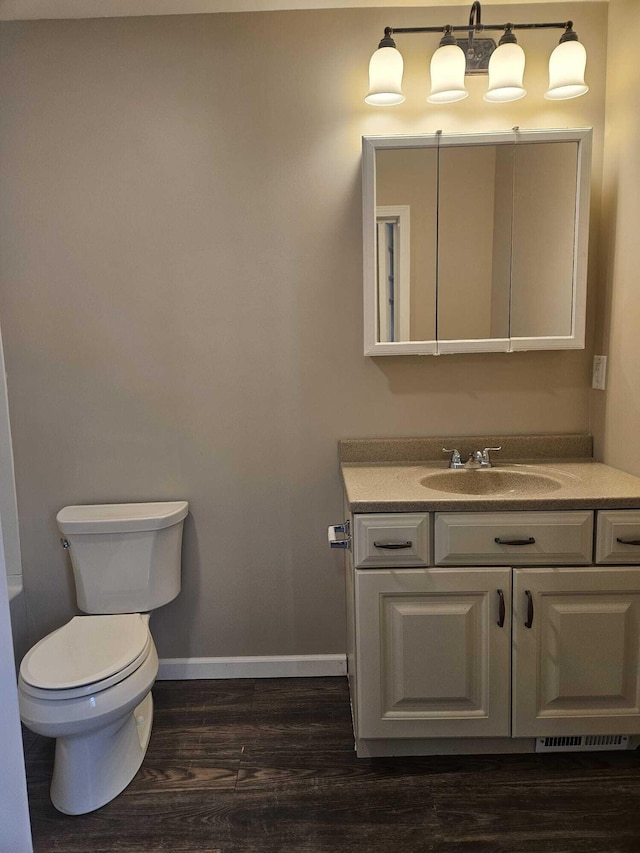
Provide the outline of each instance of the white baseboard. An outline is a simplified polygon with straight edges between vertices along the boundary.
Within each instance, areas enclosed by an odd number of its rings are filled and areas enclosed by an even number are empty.
[[[223,658],[174,658],[160,659],[157,680],[225,679],[238,678],[267,678],[335,676],[346,675],[346,655],[268,656],[250,657],[246,656]]]

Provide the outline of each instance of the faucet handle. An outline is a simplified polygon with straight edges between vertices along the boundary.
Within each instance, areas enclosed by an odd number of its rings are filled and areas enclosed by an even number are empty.
[[[449,465],[450,468],[454,468],[463,467],[460,451],[458,449],[454,449],[442,448],[443,452],[452,453],[451,459]]]
[[[496,452],[502,450],[502,446],[498,447],[487,447],[483,449],[482,454],[482,464],[487,467],[491,467],[492,465],[489,454],[491,452]]]

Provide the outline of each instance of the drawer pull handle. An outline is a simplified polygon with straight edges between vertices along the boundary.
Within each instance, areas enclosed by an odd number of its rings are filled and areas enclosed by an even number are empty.
[[[640,546],[640,539],[636,539],[628,538],[617,537],[616,541],[622,544],[629,545]]]
[[[495,537],[494,541],[498,544],[502,545],[517,546],[522,546],[526,545],[535,544],[535,537],[529,537],[525,539],[506,539],[499,537]]]
[[[525,628],[531,629],[533,624],[534,612],[533,596],[530,590],[525,590],[525,594],[527,597],[527,619],[525,622]]]
[[[382,549],[391,550],[396,550],[407,549],[412,547],[412,540],[402,541],[396,541],[390,540],[388,541],[374,541],[374,547]]]
[[[505,621],[506,611],[504,594],[502,589],[498,589],[497,593],[499,597],[499,616],[497,624],[500,628],[504,627]]]

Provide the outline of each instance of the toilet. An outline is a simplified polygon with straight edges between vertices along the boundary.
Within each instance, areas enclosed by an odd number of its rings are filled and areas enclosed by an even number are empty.
[[[19,672],[19,701],[21,718],[26,727],[38,734],[56,738],[55,760],[51,789],[51,801],[60,812],[73,815],[90,812],[108,803],[130,783],[144,759],[151,731],[153,712],[151,689],[158,673],[158,657],[149,628],[150,612],[174,599],[180,593],[182,531],[189,504],[184,501],[64,507],[57,515],[58,526],[71,558],[79,609],[89,615],[77,616],[38,642],[24,657]]]

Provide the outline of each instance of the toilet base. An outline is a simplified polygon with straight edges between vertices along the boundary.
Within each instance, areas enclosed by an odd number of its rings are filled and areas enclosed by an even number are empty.
[[[150,737],[153,717],[153,702],[150,690],[141,703],[123,717],[103,729],[76,736],[58,737],[56,741],[55,761],[50,793],[53,804],[59,811],[73,816],[94,811],[112,800],[126,788],[133,779],[144,759]]]

